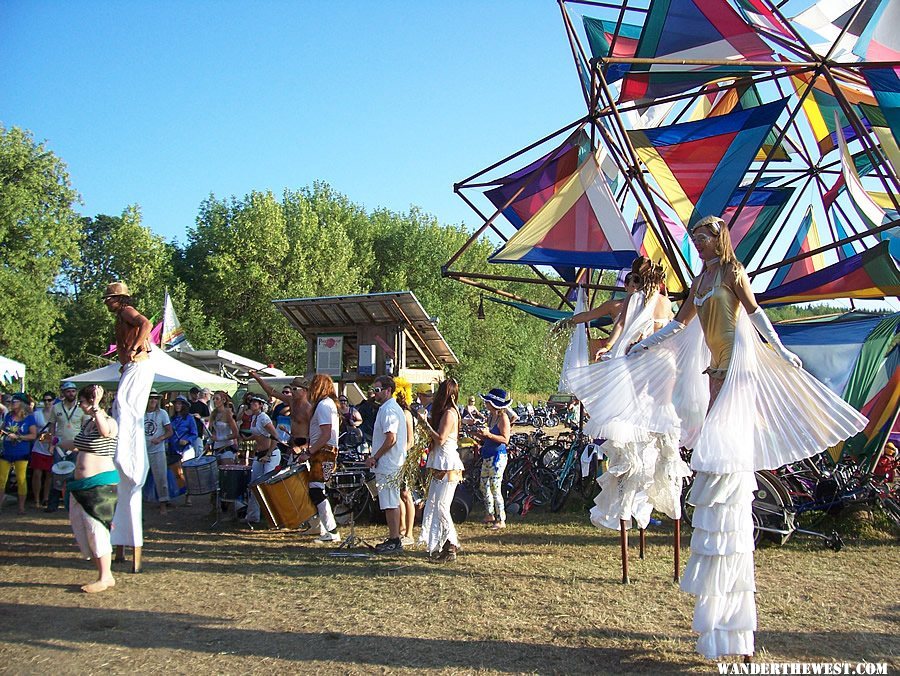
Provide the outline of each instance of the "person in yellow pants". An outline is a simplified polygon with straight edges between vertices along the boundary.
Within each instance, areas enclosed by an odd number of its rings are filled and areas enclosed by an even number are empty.
[[[3,435],[2,457],[0,455],[0,510],[5,502],[6,497],[5,492],[10,470],[14,467],[17,483],[18,507],[19,514],[24,514],[27,492],[26,472],[33,442],[37,436],[37,429],[34,417],[31,413],[29,397],[23,393],[15,393],[12,397],[10,411],[5,414],[2,427]]]

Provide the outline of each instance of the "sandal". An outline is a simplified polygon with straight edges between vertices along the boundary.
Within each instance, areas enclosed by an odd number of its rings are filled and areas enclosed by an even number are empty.
[[[490,526],[489,527],[490,530],[498,530],[505,529],[506,527],[505,521],[496,521]]]

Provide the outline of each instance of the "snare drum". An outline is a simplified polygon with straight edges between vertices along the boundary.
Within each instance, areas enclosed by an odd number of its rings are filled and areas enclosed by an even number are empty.
[[[51,469],[52,479],[52,487],[57,490],[61,491],[65,490],[65,485],[68,480],[74,478],[74,474],[76,466],[74,462],[64,460],[54,464]]]
[[[200,495],[212,493],[218,491],[218,467],[216,458],[212,456],[202,456],[182,462],[182,466],[186,485],[186,492],[190,495]]]
[[[273,527],[295,529],[316,514],[317,510],[310,499],[308,490],[309,476],[306,465],[296,465],[274,471],[262,476],[250,486],[256,496],[262,512]]]
[[[249,466],[237,465],[221,465],[219,468],[219,482],[221,499],[224,501],[235,501],[241,499],[245,494],[249,485],[251,469]]]

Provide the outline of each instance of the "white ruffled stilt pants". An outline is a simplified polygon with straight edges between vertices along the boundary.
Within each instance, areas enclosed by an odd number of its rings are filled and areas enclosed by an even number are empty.
[[[714,659],[724,655],[752,655],[754,651],[754,633],[757,622],[755,599],[754,550],[754,531],[752,515],[753,492],[757,487],[753,471],[725,474],[697,472],[688,500],[695,508],[692,523],[691,554],[681,582],[682,590],[697,596],[692,629],[700,634],[697,645],[698,652],[707,658]]]
[[[118,498],[110,535],[112,544],[139,547],[143,546],[142,519],[142,489],[148,473],[149,465],[144,430],[144,416],[154,377],[153,367],[148,360],[127,364],[123,369],[115,400],[114,415],[118,425],[118,433],[115,462],[121,478],[118,487]]]

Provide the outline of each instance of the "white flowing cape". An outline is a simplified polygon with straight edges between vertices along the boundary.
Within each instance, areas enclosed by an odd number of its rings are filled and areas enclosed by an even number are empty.
[[[693,627],[699,634],[698,651],[709,659],[728,654],[753,654],[756,622],[752,506],[756,470],[775,469],[787,463],[815,455],[864,429],[866,419],[806,371],[791,366],[761,341],[742,308],[737,324],[731,362],[718,398],[708,413],[708,379],[701,373],[710,364],[699,321],[690,322],[686,329],[648,351],[641,350],[568,372],[569,383],[591,416],[587,429],[591,436],[649,442],[654,434],[673,435],[681,446],[694,449],[690,466],[697,472],[689,500],[695,507],[690,558],[682,580],[682,589],[697,596]]]

